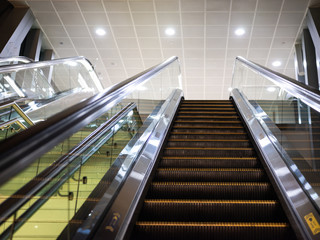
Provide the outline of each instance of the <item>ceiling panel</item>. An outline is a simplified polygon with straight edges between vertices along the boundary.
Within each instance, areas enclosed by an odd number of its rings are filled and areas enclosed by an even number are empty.
[[[119,82],[173,55],[177,55],[180,59],[183,85],[186,98],[197,98],[201,99],[210,98],[227,98],[232,76],[232,70],[235,56],[241,55],[282,73],[287,73],[293,76],[294,70],[292,56],[294,44],[304,24],[303,20],[310,0],[27,0],[25,1],[12,1],[13,3],[29,5],[37,19],[37,23],[43,31],[47,43],[56,53],[57,57],[65,57],[79,55],[84,55],[95,65],[99,76],[105,87]],[[245,31],[244,36],[236,36],[235,32],[241,26]],[[277,68],[272,66],[272,60],[282,60],[282,65]],[[103,37],[96,34],[97,28],[102,28],[106,33]],[[166,31],[170,27],[172,35],[168,36]]]

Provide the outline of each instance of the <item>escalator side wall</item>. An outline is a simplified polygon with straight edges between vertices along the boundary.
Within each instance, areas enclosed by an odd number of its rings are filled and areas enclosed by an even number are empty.
[[[161,159],[164,152],[164,149],[169,138],[171,129],[173,128],[174,122],[178,113],[178,111],[176,111],[174,117],[173,117],[166,136],[160,148],[159,154],[155,162],[153,169],[152,169],[149,177],[143,190],[140,198],[136,208],[135,209],[132,217],[127,230],[124,237],[124,240],[130,239],[132,231],[137,220],[141,210],[147,193],[156,173],[160,160]],[[182,97],[177,108],[177,110],[178,110],[181,104],[184,99],[184,97]]]
[[[306,236],[304,234],[305,230],[302,229],[301,224],[292,208],[292,203],[288,200],[283,191],[279,183],[278,179],[275,175],[273,171],[272,167],[268,161],[265,157],[262,152],[263,151],[257,142],[257,140],[253,137],[253,133],[250,127],[248,122],[245,120],[244,113],[239,110],[239,103],[237,103],[235,99],[231,96],[230,99],[234,104],[235,108],[239,115],[244,126],[247,131],[248,135],[253,147],[254,147],[264,169],[265,170],[270,182],[271,183],[283,210],[295,233],[298,239],[306,239]]]

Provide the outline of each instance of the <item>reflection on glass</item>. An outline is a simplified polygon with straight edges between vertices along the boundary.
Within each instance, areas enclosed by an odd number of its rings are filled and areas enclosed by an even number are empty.
[[[91,216],[100,200],[107,207],[125,179],[128,173],[134,164],[137,157],[168,104],[173,95],[173,91],[181,87],[179,63],[175,61],[134,89],[130,88],[132,92],[122,99],[118,100],[117,104],[80,130],[58,144],[50,151],[45,154],[22,172],[4,184],[0,188],[0,239],[34,239],[35,237],[45,239],[67,239],[73,236],[82,225],[89,219],[93,217],[99,217],[100,211],[94,216]],[[90,72],[68,71],[71,69],[65,69],[66,71],[59,77],[64,78],[65,74],[69,73],[68,78],[74,80],[68,82],[70,89],[74,89],[76,85],[84,85],[84,80],[90,77]],[[10,201],[21,205],[9,214],[3,207]],[[31,186],[33,183],[31,190],[38,186],[38,190],[27,196],[19,193],[31,191],[25,186]],[[34,114],[31,110],[28,114],[33,119]],[[55,90],[62,87],[57,83]],[[62,67],[70,67],[68,63]],[[87,81],[85,83],[90,87]]]
[[[267,77],[249,67],[240,61],[236,61],[233,82],[233,87],[238,89],[248,101],[252,110],[267,133],[271,133],[276,139],[275,145],[298,180],[309,195],[314,201],[316,206],[320,208],[320,201],[319,197],[320,193],[320,129],[319,125],[320,119],[320,113],[313,109],[298,98],[292,95],[279,86],[275,84]]]

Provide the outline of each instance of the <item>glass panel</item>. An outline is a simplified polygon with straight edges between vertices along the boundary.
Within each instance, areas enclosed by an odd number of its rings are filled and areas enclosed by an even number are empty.
[[[309,196],[318,208],[320,207],[320,190],[319,186],[320,178],[320,133],[319,129],[320,114],[315,110],[306,104],[300,99],[292,95],[276,84],[267,77],[249,67],[240,61],[236,61],[233,80],[233,88],[237,88],[243,95],[246,99],[256,117],[260,122],[267,134],[273,135],[272,139],[278,151],[282,154],[283,158]]]
[[[107,207],[125,179],[137,157],[168,104],[173,95],[173,91],[181,86],[179,63],[175,61],[163,69],[136,88],[130,87],[131,93],[119,99],[116,105],[67,139],[63,141],[36,161],[24,171],[10,180],[0,187],[0,238],[19,239],[31,239],[38,238],[45,239],[68,238],[74,235],[81,224],[91,217],[91,213],[99,201],[103,202],[104,206]],[[21,207],[9,214],[5,214],[4,206],[11,200],[16,204],[20,203]],[[117,121],[113,121],[109,127],[105,127],[106,121],[117,117]],[[24,191],[33,193],[27,196],[19,194]],[[39,186],[38,190],[33,192],[34,186]],[[79,149],[71,154],[71,149]],[[53,169],[59,169],[55,175]],[[68,71],[73,76],[77,76],[72,72]],[[32,186],[31,190],[25,186]],[[88,77],[83,74],[84,78]]]

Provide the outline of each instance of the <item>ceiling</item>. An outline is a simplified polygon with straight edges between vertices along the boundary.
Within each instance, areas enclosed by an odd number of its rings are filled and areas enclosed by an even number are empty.
[[[27,4],[33,12],[37,20],[37,25],[43,30],[45,47],[54,49],[57,58],[83,55],[93,63],[102,82],[105,87],[115,84],[129,77],[174,55],[179,57],[181,65],[184,92],[187,99],[227,99],[229,94],[228,89],[231,85],[232,71],[235,57],[239,55],[266,66],[279,72],[294,77],[294,45],[304,25],[304,19],[308,6],[319,3],[319,0],[84,0],[28,0],[26,1],[11,1],[14,5]],[[237,36],[234,31],[240,27],[246,31],[242,36]],[[105,30],[106,34],[102,37],[96,34],[97,27]],[[167,28],[172,28],[176,34],[168,36],[165,32]],[[273,67],[271,63],[276,60],[281,61],[281,66]]]

